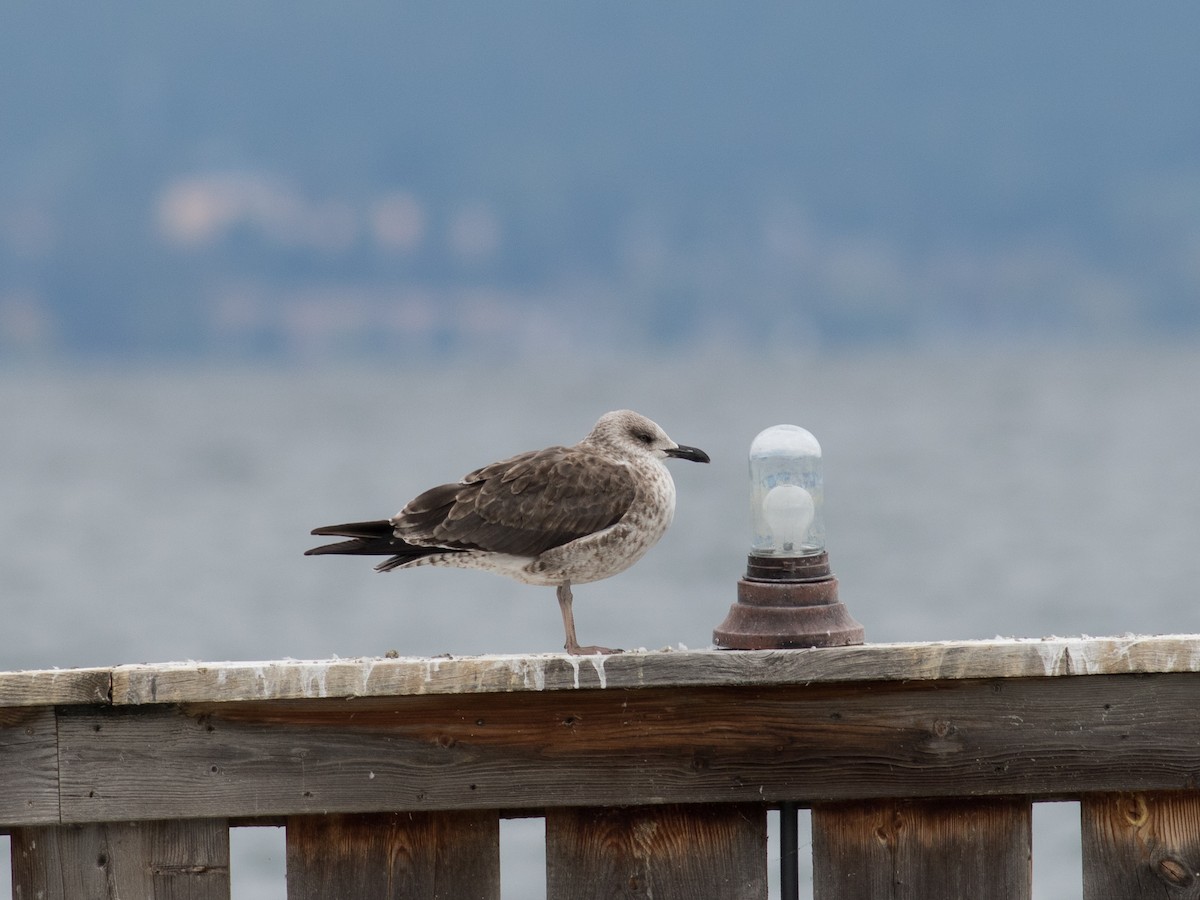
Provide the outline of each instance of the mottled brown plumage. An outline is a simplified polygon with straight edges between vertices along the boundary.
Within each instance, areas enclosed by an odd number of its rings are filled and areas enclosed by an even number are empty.
[[[569,585],[603,579],[630,567],[663,535],[674,514],[675,488],[662,460],[671,457],[709,462],[703,451],[675,444],[652,420],[624,409],[604,415],[584,441],[571,447],[557,446],[525,453],[473,470],[458,483],[438,485],[415,497],[393,518],[316,528],[312,534],[349,539],[311,549],[306,554],[388,555],[376,568],[380,571],[426,565],[475,568],[496,572],[526,583],[557,586],[569,653],[598,652],[605,648],[580,647],[575,638]]]

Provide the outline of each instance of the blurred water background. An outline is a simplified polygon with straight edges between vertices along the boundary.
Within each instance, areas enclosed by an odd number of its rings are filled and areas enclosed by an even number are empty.
[[[1200,357],[1191,347],[1128,346],[1076,351],[807,354],[766,359],[705,354],[590,364],[550,358],[540,364],[482,368],[465,361],[412,369],[391,366],[319,371],[235,370],[47,373],[0,376],[0,410],[11,427],[0,437],[0,559],[7,615],[0,650],[5,668],[102,665],[155,660],[299,657],[540,651],[561,646],[554,593],[478,573],[424,569],[379,575],[363,560],[300,557],[316,524],[390,515],[420,490],[517,451],[578,440],[606,409],[633,407],[659,420],[677,440],[709,450],[712,466],[672,462],[680,500],[676,525],[650,558],[619,580],[578,589],[580,629],[592,641],[627,647],[705,646],[728,604],[748,547],[747,448],[757,430],[782,421],[805,425],[819,437],[825,449],[830,552],[852,606],[876,641],[1183,630],[1200,626],[1190,605],[1200,576],[1200,489],[1192,449],[1200,445]]]
[[[714,457],[711,467],[675,463],[679,516],[663,543],[628,573],[575,592],[580,638],[617,647],[706,646],[732,600],[747,546],[746,448],[760,428],[787,421],[812,429],[826,449],[828,548],[846,600],[872,641],[1197,631],[1200,409],[1200,55],[1194,51],[1200,8],[1188,0],[1140,4],[1021,0],[997,5],[761,3],[327,2],[304,0],[161,5],[12,0],[0,13],[0,669],[154,661],[544,651],[562,644],[554,594],[480,574],[428,570],[376,575],[365,560],[302,558],[313,525],[393,513],[415,492],[505,454],[580,438],[604,410],[632,406]],[[1080,896],[1077,809],[1050,803],[1035,812],[1035,894],[1042,900]],[[242,828],[234,833],[235,897],[283,898],[281,832]],[[526,819],[503,828],[505,897],[541,897],[540,822]]]

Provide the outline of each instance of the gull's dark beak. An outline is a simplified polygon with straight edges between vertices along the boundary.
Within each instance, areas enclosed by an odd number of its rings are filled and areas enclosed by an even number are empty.
[[[669,457],[684,459],[696,462],[705,463],[710,463],[710,458],[706,452],[694,447],[680,445],[672,449],[665,450],[665,454]]]

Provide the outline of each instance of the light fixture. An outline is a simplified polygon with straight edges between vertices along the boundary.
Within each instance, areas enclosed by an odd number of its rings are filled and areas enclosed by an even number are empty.
[[[746,574],[738,583],[737,598],[724,622],[714,632],[715,645],[724,649],[757,649],[839,646],[863,643],[863,629],[838,600],[837,581],[831,571],[825,546],[824,500],[822,456],[819,442],[809,431],[794,425],[777,425],[763,431],[752,441],[749,457],[752,534]]]

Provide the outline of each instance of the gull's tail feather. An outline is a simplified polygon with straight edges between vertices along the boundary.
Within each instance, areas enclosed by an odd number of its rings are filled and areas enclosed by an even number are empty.
[[[391,540],[393,533],[393,526],[390,520],[384,519],[362,522],[350,523],[320,527],[312,530],[311,534],[317,536],[334,536],[367,540],[384,539]],[[320,548],[308,551],[306,555],[316,553]]]
[[[377,571],[387,571],[423,557],[452,551],[437,547],[421,547],[410,544],[394,536],[393,526],[390,520],[371,521],[319,527],[310,533],[316,536],[331,536],[349,539],[323,545],[305,551],[305,555],[383,555],[392,557],[375,567]]]

